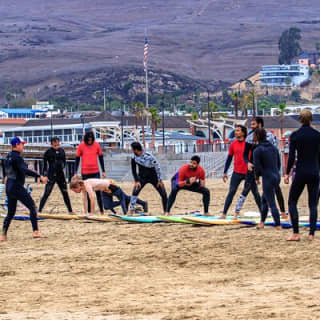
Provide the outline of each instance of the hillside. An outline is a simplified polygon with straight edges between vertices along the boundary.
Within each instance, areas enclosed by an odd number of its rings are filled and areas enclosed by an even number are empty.
[[[96,71],[101,72],[114,68],[121,73],[125,71],[127,67],[142,68],[142,60],[144,37],[144,30],[147,26],[150,46],[149,63],[151,70],[161,70],[199,80],[213,80],[233,81],[253,73],[263,64],[276,63],[278,54],[277,45],[278,38],[284,29],[294,25],[302,29],[303,47],[307,50],[312,50],[320,32],[320,22],[318,11],[320,2],[313,0],[307,2],[288,0],[281,1],[239,0],[186,0],[182,1],[138,0],[127,1],[121,0],[71,0],[67,1],[57,0],[48,1],[32,0],[2,0],[0,10],[1,15],[0,28],[0,57],[1,77],[0,86],[2,90],[9,86],[22,87],[35,92],[41,91],[48,83],[64,81],[65,77],[76,74],[84,75]]]

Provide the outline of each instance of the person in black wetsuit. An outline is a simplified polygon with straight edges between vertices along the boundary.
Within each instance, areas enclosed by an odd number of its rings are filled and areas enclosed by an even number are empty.
[[[253,193],[257,204],[260,209],[261,203],[260,198],[254,177],[252,158],[253,152],[256,146],[254,139],[254,130],[257,128],[264,128],[264,120],[260,117],[255,117],[251,122],[251,130],[246,139],[244,154],[244,159],[248,166],[248,171],[246,177],[244,188],[238,200],[236,207],[236,213],[239,213],[250,190],[254,189]],[[283,220],[288,218],[285,212],[285,204],[283,195],[279,184],[276,188],[276,196],[280,209]],[[266,131],[267,139],[272,145],[278,148],[278,142],[276,136],[270,132]]]
[[[2,234],[0,241],[7,241],[7,233],[11,222],[16,212],[17,205],[17,201],[20,201],[30,212],[30,216],[33,232],[33,238],[41,238],[45,237],[40,232],[38,226],[36,209],[35,204],[30,195],[24,187],[26,175],[38,178],[44,183],[47,183],[47,177],[40,176],[40,175],[33,171],[29,170],[26,164],[20,154],[23,152],[25,142],[19,137],[16,137],[11,140],[12,150],[8,155],[5,160],[6,189],[6,193],[8,201],[8,212],[3,224]]]
[[[293,234],[287,239],[290,241],[300,241],[299,228],[299,217],[297,208],[297,204],[305,186],[307,186],[308,192],[308,201],[310,213],[310,224],[309,239],[313,241],[315,232],[318,212],[317,211],[319,186],[319,170],[320,148],[320,132],[311,127],[312,117],[312,113],[308,110],[304,110],[300,113],[299,120],[302,125],[298,130],[292,133],[290,137],[289,154],[287,170],[285,177],[285,183],[289,184],[289,175],[297,156],[295,177],[290,188],[288,205],[291,218],[291,222],[293,226]]]
[[[281,230],[280,221],[280,215],[277,207],[275,201],[275,195],[276,189],[280,182],[280,175],[279,173],[281,165],[279,153],[276,147],[266,140],[266,131],[262,128],[257,128],[254,133],[254,139],[258,144],[253,153],[253,162],[255,175],[257,182],[262,175],[262,185],[263,191],[261,209],[261,220],[258,228],[263,228],[266,219],[268,214],[268,206],[270,209],[277,229]]]
[[[64,150],[60,146],[60,142],[58,137],[53,137],[51,140],[51,148],[46,151],[43,158],[44,164],[43,171],[43,175],[48,177],[48,183],[46,184],[45,191],[41,199],[39,209],[39,213],[41,213],[47,200],[51,193],[55,184],[57,184],[61,192],[66,206],[69,214],[73,214],[70,200],[67,189],[67,185],[64,173],[64,169],[66,165],[66,159]]]
[[[160,195],[162,200],[162,204],[164,213],[166,212],[167,202],[168,200],[166,190],[164,185],[160,166],[157,160],[149,153],[145,152],[139,142],[134,142],[130,145],[134,154],[131,162],[132,174],[135,182],[134,187],[131,198],[130,207],[130,211],[134,211],[135,207],[136,199],[139,194],[146,184],[150,183],[157,190]],[[138,165],[139,172],[137,173],[137,167]]]

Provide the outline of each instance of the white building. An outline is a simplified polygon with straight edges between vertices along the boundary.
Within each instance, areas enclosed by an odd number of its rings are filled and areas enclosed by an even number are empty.
[[[284,113],[286,115],[299,115],[302,110],[306,109],[310,110],[313,114],[320,114],[320,105],[309,105],[305,104],[307,105],[290,105],[286,106],[286,109]],[[279,109],[277,108],[271,108],[271,116],[275,116],[279,115]]]
[[[262,66],[260,73],[261,86],[280,87],[285,87],[298,86],[305,81],[309,79],[309,66],[297,64],[292,65],[272,65]]]

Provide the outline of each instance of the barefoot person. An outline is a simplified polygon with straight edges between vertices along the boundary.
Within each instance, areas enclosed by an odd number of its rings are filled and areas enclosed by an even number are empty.
[[[43,175],[48,177],[48,183],[46,184],[45,191],[41,199],[39,208],[38,212],[41,213],[44,207],[46,202],[52,191],[56,182],[58,186],[62,195],[69,214],[73,214],[70,200],[67,189],[67,185],[64,172],[64,169],[66,165],[66,159],[64,150],[60,146],[60,141],[58,137],[53,137],[51,140],[51,147],[45,153],[43,159],[44,164],[43,171]]]
[[[241,125],[237,125],[235,128],[235,139],[230,145],[227,159],[225,165],[223,177],[223,181],[226,183],[228,179],[227,173],[231,164],[233,157],[234,159],[234,168],[230,182],[229,192],[225,201],[223,213],[221,217],[223,219],[225,219],[229,208],[241,182],[245,180],[247,171],[247,165],[244,160],[243,156],[245,147],[245,141],[247,134],[247,128]],[[237,219],[237,213],[234,214],[234,219]],[[254,189],[250,189],[253,193],[257,190]]]
[[[100,171],[99,167],[98,158],[102,172],[102,178],[106,177],[105,171],[104,162],[102,151],[99,143],[95,142],[95,138],[94,134],[91,130],[90,132],[85,133],[83,141],[77,148],[76,157],[75,172],[77,172],[81,158],[81,175],[83,180],[94,178],[100,179]],[[103,205],[100,191],[97,191],[96,194],[97,200],[101,214],[103,214]],[[88,197],[88,207],[87,212],[90,212],[90,200]],[[75,178],[77,175],[75,173]]]
[[[171,209],[175,201],[177,194],[180,190],[187,190],[193,192],[199,193],[203,195],[204,214],[207,215],[209,207],[210,199],[210,192],[205,186],[205,170],[199,165],[200,161],[200,157],[196,155],[191,158],[191,163],[183,165],[177,173],[171,180],[172,189],[169,196],[166,215],[169,215]]]
[[[164,185],[160,166],[157,160],[149,153],[145,152],[139,142],[133,142],[131,145],[132,151],[134,155],[131,161],[132,174],[135,182],[134,187],[132,194],[130,206],[130,211],[134,211],[136,200],[136,198],[142,190],[146,184],[150,183],[158,192],[162,200],[163,211],[165,212],[167,204],[167,195],[166,190]],[[137,172],[137,165],[139,170],[137,174]]]
[[[22,154],[25,142],[20,137],[16,137],[11,140],[12,150],[8,155],[5,161],[6,188],[6,192],[8,204],[8,212],[3,224],[2,235],[0,239],[2,241],[7,241],[7,233],[11,222],[16,212],[17,205],[17,201],[20,201],[30,212],[30,216],[33,232],[33,238],[41,238],[45,237],[40,232],[38,226],[36,209],[35,204],[30,195],[24,187],[26,175],[38,178],[44,183],[47,183],[47,178],[40,175],[33,171],[29,170],[21,155]]]
[[[116,185],[115,181],[108,179],[91,179],[83,180],[77,177],[72,179],[70,185],[70,189],[75,192],[83,194],[83,200],[84,210],[86,215],[88,214],[87,209],[88,208],[87,199],[89,196],[91,208],[90,213],[94,215],[95,209],[95,191],[101,191],[104,205],[104,209],[108,210],[109,209],[113,211],[115,207],[120,205],[122,209],[124,215],[126,216],[131,197],[125,194],[120,187]],[[136,201],[139,204],[143,206],[144,212],[148,212],[148,207],[147,202],[141,200],[137,198]],[[113,196],[117,197],[119,201],[116,202],[112,200]]]
[[[279,173],[281,165],[279,152],[267,139],[267,135],[266,131],[262,128],[257,128],[254,133],[254,139],[258,144],[253,153],[253,162],[255,174],[257,181],[261,175],[262,179],[262,187],[263,191],[261,209],[261,221],[258,227],[260,229],[264,227],[264,223],[267,217],[268,213],[268,208],[270,208],[275,224],[275,227],[279,230],[281,230],[280,221],[280,215],[277,207],[275,201],[275,195],[276,189],[280,182],[280,175]]]
[[[287,170],[284,180],[287,185],[289,182],[289,175],[297,156],[295,176],[292,183],[289,194],[289,211],[293,228],[293,234],[287,239],[290,241],[300,241],[299,228],[299,216],[297,208],[297,204],[305,186],[307,186],[308,194],[308,201],[310,213],[310,224],[309,239],[313,241],[315,232],[318,212],[317,211],[319,186],[319,169],[320,147],[320,134],[318,131],[311,127],[312,117],[312,113],[308,110],[304,110],[300,113],[299,120],[302,126],[296,131],[292,133],[290,137],[289,154]]]

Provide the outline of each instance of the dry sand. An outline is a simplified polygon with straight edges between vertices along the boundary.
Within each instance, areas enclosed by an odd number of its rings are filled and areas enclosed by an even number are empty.
[[[285,239],[290,231],[277,232],[271,227],[259,232],[253,228],[241,228],[237,226],[199,227],[176,224],[134,225],[123,223],[104,223],[80,221],[64,221],[48,220],[40,222],[40,228],[49,238],[42,240],[31,240],[31,227],[29,222],[14,221],[9,232],[9,242],[0,244],[0,320],[23,319],[77,319],[114,319],[256,319],[317,319],[320,315],[320,270],[319,239],[311,243],[306,239],[307,231],[302,230],[303,240],[299,243],[287,243]],[[175,211],[180,213],[200,208],[201,201],[199,195],[183,192],[178,195]],[[218,213],[222,208],[227,188],[221,181],[210,181],[212,203],[211,212]],[[65,213],[61,195],[56,188],[46,207],[46,212]],[[151,212],[155,214],[161,213],[158,195],[148,187],[140,196],[149,200]],[[72,193],[73,207],[81,212],[81,197]],[[255,209],[251,194],[244,210]],[[38,203],[42,187],[35,187],[34,197]],[[304,194],[300,205],[304,211],[306,198]],[[133,184],[124,184],[124,189],[128,192]]]

